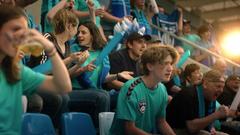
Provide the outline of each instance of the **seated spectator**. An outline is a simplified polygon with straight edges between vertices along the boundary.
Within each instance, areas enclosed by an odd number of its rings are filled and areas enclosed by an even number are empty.
[[[146,41],[150,39],[151,37],[148,35],[142,35],[136,32],[133,32],[135,33],[131,33],[127,38],[126,43],[126,48],[120,50],[113,53],[109,55],[110,65],[110,73],[112,74],[116,74],[124,71],[125,72],[129,72],[129,73],[132,77],[128,79],[131,79],[140,75],[138,65],[139,59],[142,53],[146,48]],[[129,80],[127,80],[122,78],[117,78],[119,79],[107,83],[107,88],[109,89],[113,89],[115,90],[111,90],[110,95],[111,93],[111,108],[114,109],[115,109],[118,95],[118,92],[125,82]]]
[[[22,95],[30,95],[38,91],[49,91],[59,93],[66,93],[71,91],[71,84],[69,76],[66,68],[63,62],[57,53],[55,48],[53,44],[46,39],[39,33],[35,30],[31,29],[28,29],[26,16],[22,10],[17,7],[15,7],[0,5],[0,53],[0,78],[1,82],[0,84],[1,90],[0,105],[1,103],[0,114],[0,134],[21,134],[21,130],[22,106]],[[28,39],[38,42],[42,45],[42,47],[49,56],[53,67],[53,72],[52,76],[39,74],[33,71],[19,62],[19,46]]]
[[[140,34],[136,32],[133,32],[135,33],[131,33],[127,38],[126,43],[126,48],[120,50],[109,55],[110,65],[110,72],[111,74],[115,74],[119,73],[123,71],[127,71],[131,72],[131,76],[134,77],[136,77],[141,74],[137,70],[137,63],[141,55],[146,48],[146,41],[150,39],[151,38],[149,35],[145,35],[143,36]],[[118,91],[123,85],[127,80],[126,80],[119,78],[119,80],[115,80],[111,82],[109,82],[110,87]]]
[[[57,52],[68,68],[73,61],[77,61],[81,63],[83,63],[79,61],[80,58],[84,59],[81,54],[70,54],[70,47],[68,43],[66,42],[69,40],[77,33],[78,19],[72,12],[66,9],[59,9],[53,17],[52,24],[53,24],[54,32],[52,33],[46,33],[45,36],[48,39],[53,43],[55,48],[56,48]],[[38,95],[28,96],[29,104],[28,111],[31,112],[35,112],[40,109],[42,113],[45,113],[49,115],[53,120],[55,126],[58,126],[59,120],[60,122],[61,113],[63,113],[67,111],[67,104],[69,99],[68,95],[58,95],[54,93],[48,92],[37,92]],[[32,56],[30,57],[30,61],[26,64],[29,64],[27,65],[33,68],[37,66],[41,66],[42,68],[46,68],[50,70],[51,70],[51,67],[48,67],[46,63],[49,61],[49,56],[44,52],[42,52],[40,56],[36,57]],[[68,69],[70,76],[72,76],[74,69],[76,70],[80,67],[79,64],[78,64]],[[50,12],[56,11],[54,7]],[[39,109],[35,108],[39,105]]]
[[[215,120],[228,117],[235,117],[235,111],[231,111],[227,106],[222,105],[218,108],[216,108],[216,100],[223,90],[225,80],[223,74],[218,71],[214,70],[210,70],[204,74],[202,84],[184,89],[178,94],[174,97],[170,103],[167,108],[167,120],[172,128],[174,128],[177,134],[192,134],[205,135],[216,134],[214,135],[225,134],[215,130]]]
[[[86,22],[79,25],[77,39],[77,43],[72,45],[70,49],[74,52],[80,52],[88,49],[89,56],[86,60],[76,72],[74,76],[72,76],[72,81],[74,90],[70,95],[70,110],[74,109],[78,111],[82,111],[87,104],[88,113],[90,108],[93,110],[92,114],[94,121],[97,126],[98,122],[98,114],[101,112],[108,112],[110,109],[110,98],[108,92],[102,89],[102,83],[114,80],[119,77],[124,78],[132,77],[127,73],[123,72],[116,74],[108,74],[109,68],[109,61],[107,56],[101,61],[99,65],[95,65],[94,62],[101,52],[106,43],[100,35],[99,29],[97,27],[93,22]]]
[[[182,86],[185,87],[194,86],[200,84],[202,81],[202,74],[200,70],[200,66],[196,64],[192,63],[194,64],[190,64],[186,65],[186,66],[183,72],[184,81],[182,82]]]
[[[147,47],[153,46],[156,45],[160,45],[158,46],[163,45],[161,42],[161,41],[158,36],[155,35],[151,35],[151,39],[147,41]]]
[[[172,76],[171,74],[171,78],[170,81],[166,82],[164,82],[164,86],[165,85],[167,89],[168,95],[172,97],[180,91],[181,91],[181,84],[183,80],[181,79],[183,79],[181,75],[182,73],[182,69],[180,68],[175,67]],[[181,58],[184,53],[184,51],[182,47],[180,46],[175,46],[174,48],[176,49],[180,57]]]
[[[225,104],[223,105],[230,106],[232,103],[234,98],[240,87],[240,77],[236,75],[232,75],[228,77],[225,83],[224,89],[222,94],[219,96],[217,100],[218,100],[220,104]]]
[[[227,65],[227,64],[225,60],[224,59],[220,59],[220,58],[216,60],[212,67],[212,69],[220,71],[222,74],[223,72],[226,77]]]
[[[232,103],[240,87],[240,77],[236,75],[232,75],[228,77],[225,83],[224,89],[223,92],[217,99],[219,103],[227,106],[231,106]],[[231,121],[226,121],[226,119],[223,119],[222,124],[222,129],[226,132],[232,135],[238,135],[240,132],[240,118],[238,114],[238,117],[235,118]],[[238,106],[238,112],[240,109],[240,103]]]
[[[27,17],[28,25],[29,28],[38,30],[40,33],[42,30],[42,29],[41,25],[36,23],[35,20],[34,16],[26,10],[26,7],[32,4],[38,0],[9,0],[11,1],[7,0],[3,0],[2,3],[9,5],[21,7],[25,13]],[[24,64],[26,64],[29,60],[29,56],[24,56],[24,58],[22,58],[23,65]]]
[[[155,134],[159,129],[162,134],[167,135],[176,135],[168,124],[165,119],[166,114],[165,111],[168,101],[168,97],[165,86],[159,82],[163,81],[167,81],[170,79],[171,73],[173,70],[173,65],[176,61],[178,57],[176,50],[170,47],[166,46],[153,46],[146,49],[141,56],[141,65],[143,73],[143,76],[135,78],[126,82],[120,91],[118,99],[117,109],[114,118],[112,126],[110,130],[110,135],[121,135],[128,134],[126,135],[139,134],[145,135],[150,134]]]

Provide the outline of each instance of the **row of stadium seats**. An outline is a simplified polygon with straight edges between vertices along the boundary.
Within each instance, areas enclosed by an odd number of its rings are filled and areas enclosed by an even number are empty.
[[[64,113],[62,116],[61,127],[62,125],[62,135],[96,135],[96,130],[93,124],[91,117],[87,113],[75,112],[71,112],[67,113]],[[51,120],[47,115],[39,113],[25,113],[23,114],[22,127],[22,135],[56,135],[56,133]],[[100,135],[107,135],[111,126],[114,115],[114,112],[101,112],[103,113],[99,113],[99,121]]]

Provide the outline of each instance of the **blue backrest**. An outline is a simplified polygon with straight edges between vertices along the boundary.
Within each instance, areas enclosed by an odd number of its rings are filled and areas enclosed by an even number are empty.
[[[22,125],[22,135],[55,135],[55,131],[51,120],[47,115],[38,113],[25,113],[23,114]]]
[[[63,130],[62,134],[65,135],[96,135],[96,131],[91,118],[88,114],[84,113],[76,112],[70,112],[68,113],[64,113],[62,116],[62,130]]]

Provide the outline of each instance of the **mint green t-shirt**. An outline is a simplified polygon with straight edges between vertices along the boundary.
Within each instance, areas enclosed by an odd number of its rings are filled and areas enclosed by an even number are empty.
[[[21,128],[22,108],[22,95],[25,94],[30,94],[34,92],[37,88],[43,81],[45,79],[44,75],[37,73],[36,73],[27,67],[22,65],[21,66],[21,70],[20,75],[21,73],[20,79],[21,80],[14,84],[9,84],[6,79],[5,74],[0,69],[0,107],[0,135],[20,135],[21,133]]]
[[[103,67],[103,63],[102,63],[93,70],[91,75],[89,79],[92,83],[92,87],[94,88],[98,88],[97,84],[99,80],[99,77],[101,73]],[[87,60],[81,65],[83,67],[87,65],[97,58],[100,55],[101,51],[102,50],[95,50],[93,51],[89,51],[89,56]],[[77,88],[78,89],[83,87],[78,83],[78,82],[75,77],[73,80],[72,78],[72,84],[73,88]],[[77,44],[75,44],[71,46],[71,51],[74,52],[79,52],[81,49],[79,45]],[[108,57],[103,61],[108,64],[109,64],[109,60]]]
[[[52,32],[53,31],[53,27],[52,25],[48,20],[46,16],[49,11],[56,5],[61,1],[59,0],[42,0],[41,9],[41,21],[43,21],[43,20],[45,21],[40,23],[44,25],[41,27],[45,30],[43,31],[44,33],[48,32]]]
[[[194,43],[198,43],[196,42],[200,41],[200,37],[198,35],[194,34],[190,34],[183,36],[183,38]],[[190,51],[190,54],[193,54],[194,48],[190,45],[184,42],[183,42],[182,46],[185,52],[188,50]]]
[[[79,10],[80,11],[89,11],[88,8],[87,4],[86,4],[85,0],[79,0],[75,1],[75,9]],[[93,0],[95,10],[96,9],[102,8],[101,7],[101,6],[99,2],[97,1],[99,0]],[[98,28],[100,25],[101,20],[99,16],[96,16],[96,24]],[[81,18],[80,21],[81,22],[85,22],[83,21],[89,20],[89,17],[85,19]]]
[[[121,89],[118,98],[116,114],[115,114],[112,126],[110,130],[110,135],[124,135],[124,121],[126,120],[135,122],[135,126],[140,129],[144,130],[146,132],[150,133],[156,129],[157,129],[156,124],[157,120],[160,118],[165,118],[166,112],[165,112],[167,105],[168,96],[164,85],[160,83],[158,85],[155,89],[151,90],[147,88],[141,78],[137,77],[125,83],[123,87]]]

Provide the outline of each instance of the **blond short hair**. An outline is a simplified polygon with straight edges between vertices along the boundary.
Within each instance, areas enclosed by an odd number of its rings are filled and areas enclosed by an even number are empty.
[[[62,9],[58,11],[54,17],[52,21],[53,26],[54,30],[55,33],[58,34],[62,33],[66,30],[67,24],[70,24],[75,27],[76,26],[78,26],[79,22],[79,21],[76,15],[72,12],[66,9]]]
[[[174,48],[170,46],[165,46],[153,45],[146,49],[141,56],[140,63],[141,61],[141,68],[142,72],[144,75],[148,75],[149,73],[149,71],[147,67],[147,64],[157,64],[155,63],[163,64],[164,60],[170,55],[172,58],[173,59],[172,64],[175,64],[179,57],[179,55],[175,48]]]
[[[209,82],[219,82],[226,81],[221,79],[224,79],[224,74],[217,70],[211,70],[207,72],[203,75],[203,80]]]

